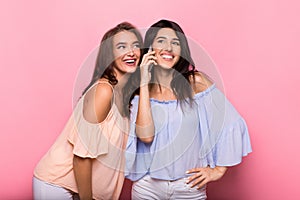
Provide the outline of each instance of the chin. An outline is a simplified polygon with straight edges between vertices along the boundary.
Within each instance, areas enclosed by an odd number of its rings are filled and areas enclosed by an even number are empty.
[[[134,73],[136,71],[137,67],[127,70],[126,74],[127,73]]]
[[[160,64],[159,66],[163,69],[172,69],[174,67],[166,64]]]

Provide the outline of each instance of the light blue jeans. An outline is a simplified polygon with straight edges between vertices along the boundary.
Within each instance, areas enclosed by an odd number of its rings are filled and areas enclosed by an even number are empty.
[[[141,179],[133,183],[132,190],[132,200],[142,200],[142,199],[146,200],[153,199],[151,200],[158,199],[156,200],[165,199],[163,200],[170,199],[174,199],[178,200],[183,199],[193,199],[204,200],[207,198],[206,193],[206,185],[198,190],[197,191],[197,187],[191,188],[191,184],[186,184],[187,178],[184,178],[173,181],[169,181],[156,179],[151,178],[148,174]]]

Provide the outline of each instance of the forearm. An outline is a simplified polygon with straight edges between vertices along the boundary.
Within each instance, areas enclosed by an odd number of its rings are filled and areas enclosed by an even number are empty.
[[[92,198],[92,159],[88,158],[82,158],[75,155],[74,154],[73,162],[73,166],[75,178],[77,186],[80,199],[81,200],[91,200]]]
[[[219,166],[217,166],[214,168],[213,169],[215,172],[213,176],[214,176],[213,178],[213,182],[214,181],[221,179],[227,170],[227,167]]]
[[[154,137],[154,125],[152,115],[150,102],[149,97],[149,92],[148,85],[142,85],[140,88],[140,95],[139,100],[137,117],[136,122],[136,133],[140,140],[147,143],[152,142],[152,141]]]
[[[150,49],[148,53],[144,55],[140,66],[141,79],[140,84],[140,94],[138,108],[136,123],[136,134],[142,142],[148,143],[152,142],[154,137],[154,127],[151,109],[150,101],[149,97],[150,97],[148,85],[151,79],[151,74],[149,68],[150,65],[157,65],[156,61],[154,60],[158,59],[154,56],[155,52]]]

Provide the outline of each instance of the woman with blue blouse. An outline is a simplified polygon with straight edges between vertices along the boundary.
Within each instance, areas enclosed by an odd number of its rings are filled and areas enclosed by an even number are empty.
[[[149,28],[145,36],[145,45],[148,49],[144,54],[141,64],[140,69],[136,71],[139,83],[138,95],[134,96],[131,102],[131,129],[127,144],[126,163],[126,172],[127,178],[133,181],[132,194],[132,199],[206,199],[206,184],[220,179],[229,167],[239,164],[244,156],[251,152],[251,146],[246,124],[244,120],[221,92],[217,89],[215,84],[203,73],[197,72],[191,57],[187,40],[180,26],[174,22],[166,20],[160,20]]]

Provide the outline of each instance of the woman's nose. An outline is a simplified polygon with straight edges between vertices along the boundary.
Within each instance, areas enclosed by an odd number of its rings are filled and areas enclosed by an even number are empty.
[[[172,51],[172,47],[171,43],[166,43],[165,49],[168,51]]]
[[[134,54],[134,48],[130,48],[128,53],[127,54],[131,56],[135,55]]]

